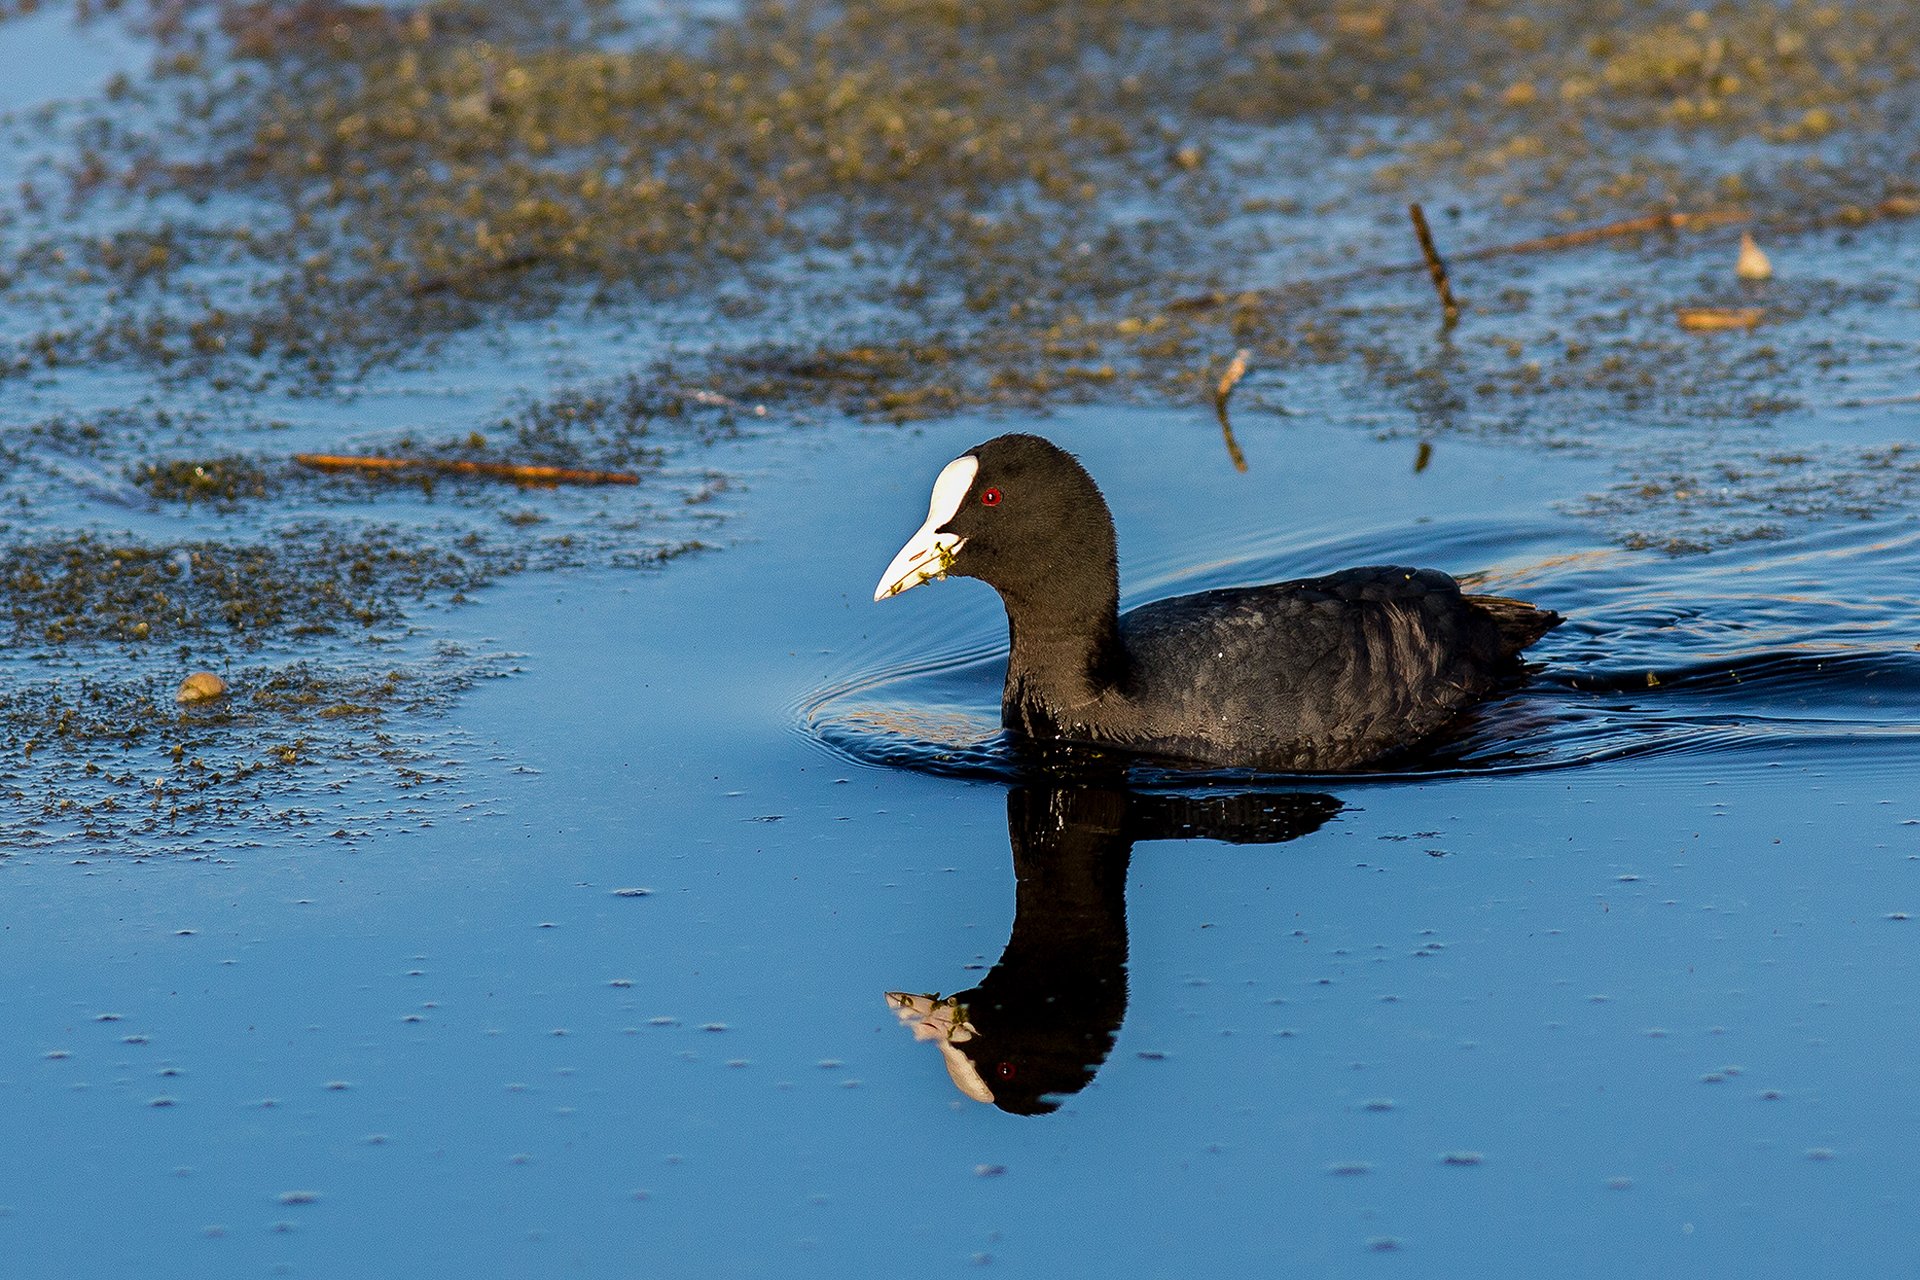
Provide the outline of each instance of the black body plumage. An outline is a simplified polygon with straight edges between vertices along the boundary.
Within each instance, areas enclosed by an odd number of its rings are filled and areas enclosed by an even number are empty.
[[[1074,457],[1040,437],[1014,433],[988,441],[963,456],[978,463],[970,485],[946,522],[922,531],[958,540],[946,571],[981,579],[998,589],[1008,613],[1011,644],[1002,708],[1006,728],[1036,739],[1083,742],[1213,764],[1290,771],[1340,770],[1370,764],[1429,739],[1518,670],[1518,653],[1561,620],[1558,614],[1505,598],[1464,595],[1456,581],[1438,570],[1379,565],[1278,584],[1216,590],[1159,601],[1119,614],[1117,556],[1113,521],[1096,485]]]

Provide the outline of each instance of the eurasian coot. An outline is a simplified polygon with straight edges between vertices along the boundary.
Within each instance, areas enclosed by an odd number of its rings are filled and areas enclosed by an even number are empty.
[[[948,573],[979,578],[999,591],[1009,618],[1011,647],[1002,704],[1005,728],[1036,740],[1080,742],[1219,765],[1291,771],[1325,771],[1363,766],[1430,738],[1517,669],[1517,654],[1562,620],[1558,614],[1504,597],[1465,595],[1452,577],[1435,570],[1378,565],[1280,584],[1214,590],[1158,601],[1119,615],[1116,539],[1110,512],[1093,479],[1072,455],[1039,436],[1015,433],[988,440],[945,466],[935,483],[927,521],[889,565],[874,595],[877,601]]]

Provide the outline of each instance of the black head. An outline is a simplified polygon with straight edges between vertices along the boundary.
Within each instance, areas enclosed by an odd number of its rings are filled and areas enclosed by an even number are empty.
[[[950,574],[978,578],[997,588],[1009,603],[1059,600],[1084,609],[1087,601],[1117,598],[1117,558],[1112,518],[1096,484],[1075,457],[1039,436],[1015,433],[990,439],[948,464],[936,480],[928,520],[889,566],[874,597],[880,600],[928,580]]]

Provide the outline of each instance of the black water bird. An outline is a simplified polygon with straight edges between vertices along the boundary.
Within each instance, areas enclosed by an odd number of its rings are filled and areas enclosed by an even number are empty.
[[[1125,892],[1130,857],[1136,841],[1205,838],[1240,844],[1285,842],[1315,831],[1343,808],[1337,799],[1320,793],[1282,792],[1194,797],[1131,792],[1115,787],[1060,788],[1014,787],[1007,796],[1008,831],[1017,883],[1014,925],[1003,953],[976,987],[945,997],[888,991],[887,1002],[920,1039],[938,1043],[951,1080],[967,1096],[1017,1114],[1044,1114],[1089,1083],[1110,1053],[1126,1012],[1128,943]]]
[[[1004,727],[1031,740],[1084,743],[1210,764],[1284,771],[1328,771],[1367,765],[1428,740],[1519,671],[1518,654],[1562,620],[1560,615],[1517,600],[1463,593],[1455,579],[1437,570],[1378,565],[1277,584],[1220,589],[1153,602],[1119,614],[1116,536],[1109,509],[1093,479],[1073,456],[1037,435],[1009,434],[987,441],[946,465],[935,482],[927,521],[889,565],[875,593],[876,601],[948,574],[979,578],[999,591],[1009,619],[1010,651],[1002,702]]]

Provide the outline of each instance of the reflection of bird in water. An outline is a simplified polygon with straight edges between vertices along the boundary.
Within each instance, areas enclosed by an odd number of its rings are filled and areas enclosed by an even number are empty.
[[[1139,840],[1204,838],[1236,843],[1279,843],[1313,832],[1341,810],[1340,801],[1322,794],[1285,792],[1203,797],[1156,795],[1109,788],[1019,787],[1008,795],[1008,826],[1018,885],[1012,938],[978,987],[947,997],[889,992],[888,1003],[918,1038],[937,1042],[955,1085],[968,1096],[1022,1115],[1054,1111],[1061,1097],[1083,1089],[1109,1055],[1127,1005],[1125,883],[1132,847]]]

